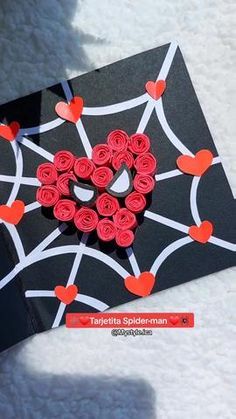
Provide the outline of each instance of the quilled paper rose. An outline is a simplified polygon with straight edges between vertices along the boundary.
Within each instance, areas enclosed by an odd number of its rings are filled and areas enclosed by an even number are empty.
[[[75,226],[81,231],[87,233],[91,232],[96,229],[98,222],[98,216],[96,212],[93,209],[82,207],[75,213],[74,220]]]
[[[54,157],[54,163],[56,170],[60,172],[64,172],[69,170],[72,169],[72,168],[74,164],[74,155],[69,151],[63,150],[57,152]]]
[[[138,156],[135,160],[134,164],[135,168],[138,173],[147,174],[152,176],[155,174],[157,165],[155,157],[150,153],[143,153],[145,154],[138,155]]]
[[[46,207],[51,207],[55,205],[59,199],[60,198],[60,194],[56,186],[52,185],[44,185],[39,188],[38,188],[36,196],[37,201],[43,206]]]
[[[39,165],[37,169],[36,175],[39,181],[43,184],[53,184],[56,182],[58,175],[57,171],[55,167],[52,163],[44,163],[40,165]]]
[[[116,239],[116,244],[121,247],[127,247],[131,246],[134,240],[134,235],[133,231],[129,230],[118,230],[116,234],[115,241]]]
[[[99,238],[101,240],[106,242],[114,240],[117,232],[114,222],[107,218],[104,218],[100,220],[97,225],[97,234]]]
[[[55,218],[57,218],[59,220],[64,222],[73,220],[76,210],[76,204],[74,201],[67,199],[60,199],[56,204],[53,211]]]
[[[121,130],[115,130],[111,132],[110,132],[108,136],[107,137],[107,142],[109,147],[114,151],[122,151],[127,150],[129,142],[129,137],[127,133],[125,131]]]
[[[96,144],[92,149],[91,158],[83,156],[74,156],[69,150],[60,150],[55,154],[53,162],[40,165],[37,170],[37,177],[41,183],[36,194],[37,201],[44,207],[51,207],[55,218],[61,222],[71,223],[80,231],[86,233],[96,231],[98,240],[106,242],[112,242],[119,247],[130,247],[135,239],[135,231],[138,226],[137,215],[145,211],[147,207],[147,195],[153,191],[156,182],[155,177],[157,166],[156,157],[152,154],[150,140],[147,135],[139,133],[128,135],[125,131],[118,129],[110,132],[107,136],[105,143]]]
[[[87,158],[88,157],[79,157],[81,158],[77,158],[74,163],[74,172],[76,176],[82,179],[89,180],[95,168],[95,166],[92,160]]]
[[[139,155],[137,154],[142,154],[148,152],[150,149],[150,141],[147,135],[139,133],[131,135],[129,145],[129,150],[133,153]]]

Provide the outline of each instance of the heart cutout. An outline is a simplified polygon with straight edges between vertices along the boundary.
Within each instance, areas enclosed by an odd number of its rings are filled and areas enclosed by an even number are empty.
[[[170,321],[170,322],[172,325],[176,325],[179,321],[179,316],[177,315],[172,315],[172,317],[171,315],[169,319]]]
[[[75,285],[73,284],[66,287],[60,285],[55,287],[54,291],[57,298],[62,302],[67,305],[72,303],[75,299],[77,295],[78,291],[78,287]]]
[[[186,155],[181,155],[181,156],[177,158],[176,162],[178,167],[182,172],[196,176],[200,176],[204,174],[209,167],[211,166],[213,158],[211,151],[206,149],[201,149],[203,150],[198,151],[194,157]]]
[[[207,243],[212,234],[213,230],[213,226],[212,223],[206,220],[205,220],[198,226],[194,225],[190,227],[188,233],[190,237],[194,240],[204,244]]]
[[[11,224],[16,225],[19,223],[22,218],[24,214],[25,206],[24,202],[19,200],[15,200],[11,205],[12,206],[5,205],[1,205],[0,208],[0,219],[1,219],[6,222]]]
[[[82,113],[83,107],[83,99],[80,97],[73,97],[73,99],[68,103],[62,102],[58,102],[55,107],[56,112],[61,118],[71,122],[76,123],[79,119]]]
[[[80,316],[79,319],[81,324],[84,325],[88,324],[90,320],[90,317],[88,316]]]
[[[155,276],[150,272],[144,272],[140,274],[138,278],[134,276],[129,276],[125,278],[125,287],[132,293],[139,296],[144,297],[149,295],[150,294],[155,282]]]
[[[4,139],[8,141],[14,141],[18,134],[20,129],[20,125],[17,121],[13,121],[8,125],[0,125],[0,136],[4,138]]]
[[[155,100],[157,100],[161,97],[164,92],[166,88],[166,81],[164,80],[159,80],[155,82],[153,81],[148,81],[145,86],[146,90],[151,97]]]

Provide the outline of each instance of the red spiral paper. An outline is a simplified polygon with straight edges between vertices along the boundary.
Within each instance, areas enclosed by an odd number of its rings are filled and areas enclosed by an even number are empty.
[[[127,230],[135,228],[137,224],[136,216],[130,211],[126,208],[121,208],[115,214],[114,213],[113,220],[117,229],[123,230]]]
[[[95,168],[93,161],[86,157],[80,157],[75,160],[74,167],[74,171],[76,175],[77,176],[82,179],[86,180],[90,179],[91,176]]]
[[[111,220],[107,218],[104,218],[98,222],[97,229],[97,234],[100,240],[107,242],[112,240],[115,238],[116,234],[116,229],[115,225]]]
[[[125,199],[125,204],[128,210],[129,210],[134,213],[139,213],[143,211],[145,209],[146,205],[146,199],[144,195],[138,192],[131,192]]]
[[[118,199],[114,197],[107,193],[103,193],[97,198],[96,205],[97,210],[100,215],[106,217],[112,216],[119,208],[119,203]]]
[[[129,147],[128,147],[131,152],[135,154],[142,154],[148,152],[150,149],[150,141],[148,136],[144,134],[140,133],[136,133],[136,134],[131,135],[129,145]]]
[[[118,130],[111,131],[107,137],[107,142],[110,148],[114,151],[123,151],[127,149],[129,141],[129,137],[127,133],[125,131],[117,129]]]
[[[116,235],[115,239],[118,246],[123,247],[127,247],[131,246],[134,240],[134,235],[133,231],[129,230],[118,230],[116,234]]]
[[[36,197],[37,201],[43,206],[46,207],[51,207],[55,205],[59,199],[60,198],[60,194],[56,186],[52,185],[44,185],[37,189]]]
[[[55,183],[57,179],[58,175],[55,166],[54,167],[53,163],[44,163],[40,165],[39,165],[37,169],[36,175],[39,181],[43,184],[47,185]]]
[[[128,151],[122,151],[118,152],[115,152],[112,159],[112,165],[115,170],[118,170],[124,162],[126,164],[129,169],[131,169],[134,163],[133,155]]]
[[[154,178],[149,175],[141,174],[136,174],[136,175],[134,178],[133,184],[136,191],[141,193],[144,194],[150,193],[154,188],[155,186],[155,182]]]
[[[97,168],[96,168],[92,174],[91,179],[91,180],[96,187],[100,189],[105,189],[105,187],[109,184],[113,177],[113,173],[111,169],[105,166]]]
[[[73,167],[75,158],[73,154],[71,152],[64,150],[60,150],[62,151],[57,152],[54,157],[54,164],[56,168],[59,172],[69,171]]]
[[[67,199],[60,199],[56,204],[53,211],[55,218],[57,218],[59,220],[64,222],[73,220],[75,214],[76,208],[76,204],[74,201]]]
[[[104,144],[99,144],[95,146],[94,146],[92,150],[92,159],[95,164],[99,166],[105,166],[109,164],[111,159],[111,151],[108,145]]]
[[[134,166],[138,173],[153,175],[155,174],[156,170],[157,163],[155,157],[150,153],[143,153],[145,154],[137,155],[139,156],[135,159]]]
[[[57,180],[57,187],[59,191],[62,195],[68,196],[70,195],[69,182],[70,180],[75,181],[77,181],[77,179],[73,173],[64,173],[60,175]]]
[[[97,212],[89,208],[83,207],[76,212],[76,213],[74,217],[74,221],[75,225],[80,231],[89,233],[96,229],[98,222],[98,217]]]

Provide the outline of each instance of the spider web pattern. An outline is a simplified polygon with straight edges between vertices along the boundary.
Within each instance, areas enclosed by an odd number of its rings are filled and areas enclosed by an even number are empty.
[[[78,245],[67,245],[46,249],[50,244],[69,227],[64,222],[51,233],[30,252],[26,256],[21,239],[15,226],[0,220],[5,225],[14,243],[19,261],[15,266],[5,277],[0,280],[0,290],[11,281],[25,268],[44,259],[65,254],[75,254],[74,260],[66,286],[74,284],[83,255],[97,259],[119,274],[123,279],[132,274],[138,277],[140,273],[139,265],[132,247],[126,249],[132,272],[129,272],[110,256],[103,252],[87,246],[89,234],[83,234]],[[192,156],[194,155],[175,134],[168,124],[163,107],[162,98],[154,100],[147,92],[140,96],[126,101],[107,106],[91,107],[84,107],[82,115],[96,116],[114,114],[125,111],[146,103],[145,108],[137,128],[137,133],[143,133],[154,110],[167,138],[180,153]],[[10,143],[12,147],[16,163],[16,176],[0,175],[0,181],[13,184],[7,205],[11,205],[17,197],[21,185],[39,186],[39,181],[34,177],[23,177],[23,159],[21,147],[25,146],[49,161],[53,161],[54,155],[26,138],[27,135],[34,135],[53,130],[66,122],[62,118],[57,118],[49,122],[32,128],[21,128],[15,141]],[[160,267],[171,254],[194,240],[188,235],[189,226],[183,224],[153,212],[146,210],[143,215],[154,222],[159,223],[186,234],[186,236],[174,241],[166,247],[157,256],[149,270],[152,274],[156,275]],[[202,223],[197,204],[197,193],[201,177],[194,176],[192,182],[189,196],[191,213],[196,225],[198,226]],[[162,80],[166,79],[177,49],[177,43],[171,43],[168,50],[157,79]],[[75,300],[88,305],[102,312],[110,307],[106,303],[90,296],[78,293]],[[76,124],[79,138],[88,157],[91,157],[92,148],[81,118]],[[54,290],[27,290],[24,295],[28,298],[38,297],[47,298],[56,298]],[[209,243],[236,252],[236,245],[211,235]],[[163,181],[169,178],[184,175],[177,169],[155,175],[156,181]],[[51,327],[59,326],[65,311],[66,305],[61,302]],[[69,85],[66,81],[61,83],[66,98],[69,103],[73,96]],[[41,206],[37,201],[25,206],[25,213],[35,210]],[[221,163],[218,156],[213,159],[212,165]]]

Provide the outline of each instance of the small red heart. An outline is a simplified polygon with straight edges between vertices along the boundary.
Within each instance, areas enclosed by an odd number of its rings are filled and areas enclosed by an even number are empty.
[[[129,276],[125,278],[125,286],[130,292],[134,294],[142,297],[146,296],[150,294],[155,282],[155,277],[152,273],[148,272],[144,272],[140,274],[138,278],[134,276]]]
[[[75,285],[73,284],[66,287],[60,285],[55,287],[54,291],[57,298],[62,302],[67,305],[72,303],[77,295],[78,291],[78,287]]]
[[[164,92],[166,88],[166,81],[164,80],[159,80],[155,82],[153,81],[148,81],[145,86],[146,90],[151,97],[155,100],[157,100],[161,97]]]
[[[179,316],[177,315],[173,315],[172,317],[171,315],[169,319],[172,325],[176,325],[177,324],[179,320]]]
[[[71,122],[76,123],[79,119],[82,113],[83,107],[83,98],[81,97],[75,97],[68,103],[62,102],[58,102],[55,107],[56,112],[61,118]]]
[[[5,205],[1,205],[0,208],[0,219],[8,223],[16,225],[19,223],[22,218],[24,214],[25,206],[24,202],[19,200],[15,200],[11,205],[12,206]]]
[[[194,157],[193,157],[186,155],[182,155],[178,157],[176,161],[177,165],[182,172],[196,176],[200,176],[203,175],[210,166],[211,166],[213,158],[212,152],[206,149],[201,149],[203,150],[198,151]]]
[[[82,325],[84,325],[88,324],[89,320],[90,322],[90,317],[88,316],[80,316],[79,319]]]
[[[192,239],[201,243],[207,243],[212,234],[213,230],[213,226],[211,222],[207,221],[203,221],[200,226],[198,226],[194,225],[190,227],[188,233],[189,235]]]
[[[20,129],[20,125],[17,121],[13,121],[8,125],[0,125],[0,136],[4,138],[5,140],[10,141],[14,141],[17,136]]]

